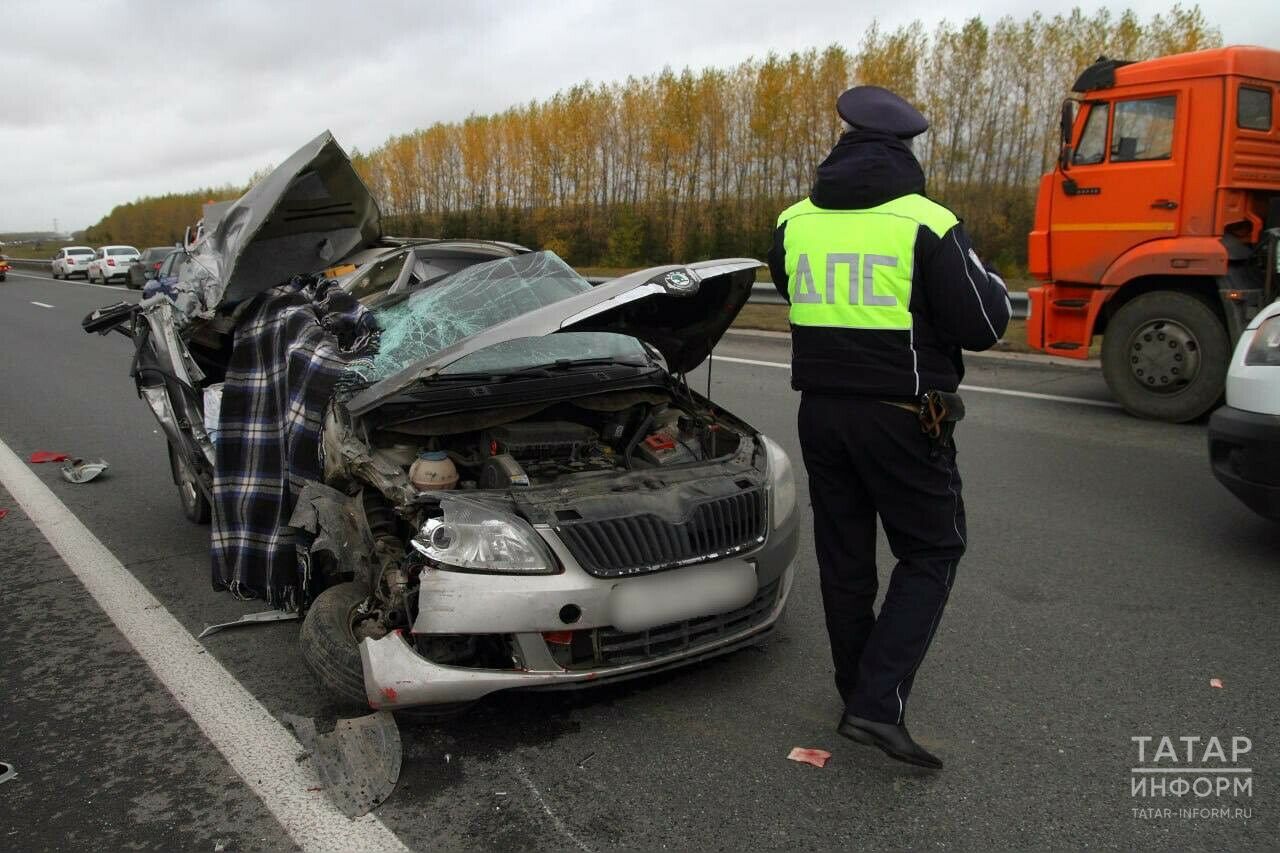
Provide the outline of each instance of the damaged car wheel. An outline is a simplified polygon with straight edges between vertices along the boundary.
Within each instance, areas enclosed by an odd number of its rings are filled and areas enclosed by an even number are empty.
[[[174,481],[177,486],[184,514],[192,522],[198,524],[208,524],[211,516],[211,507],[202,490],[196,475],[189,462],[170,445],[169,450],[170,463]]]
[[[367,599],[367,593],[356,583],[346,582],[330,587],[317,596],[305,616],[300,635],[300,643],[303,659],[329,695],[342,704],[368,707],[359,643],[355,635],[355,626],[360,617],[360,607]]]

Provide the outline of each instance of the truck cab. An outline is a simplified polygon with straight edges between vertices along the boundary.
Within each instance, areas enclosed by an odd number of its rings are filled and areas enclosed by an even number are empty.
[[[1028,249],[1028,272],[1042,283],[1029,290],[1028,344],[1049,354],[1087,359],[1094,335],[1102,335],[1102,366],[1109,388],[1126,410],[1143,417],[1182,423],[1202,417],[1220,401],[1233,344],[1259,310],[1277,297],[1276,244],[1280,234],[1280,51],[1240,46],[1175,55],[1138,63],[1101,59],[1081,74],[1062,110],[1062,150],[1054,170],[1042,176]]]

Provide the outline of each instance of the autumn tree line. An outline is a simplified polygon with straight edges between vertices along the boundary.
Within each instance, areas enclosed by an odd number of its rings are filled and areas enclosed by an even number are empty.
[[[732,68],[668,70],[619,82],[580,84],[541,101],[409,131],[366,153],[353,152],[353,161],[380,204],[387,234],[496,238],[554,250],[574,264],[622,267],[719,256],[764,256],[777,212],[807,194],[815,169],[843,130],[833,105],[838,94],[853,84],[876,84],[892,89],[919,106],[932,126],[914,145],[929,180],[928,193],[963,217],[979,249],[1005,271],[1016,274],[1025,262],[1025,243],[1032,221],[1037,178],[1056,157],[1058,108],[1078,73],[1100,55],[1138,59],[1219,46],[1222,38],[1197,7],[1176,6],[1143,22],[1132,12],[1003,17],[991,25],[976,17],[957,24],[943,20],[930,31],[919,21],[887,31],[873,22],[857,44],[747,60]],[[89,240],[128,239],[138,245],[168,242],[197,216],[200,201],[236,196],[236,187],[142,200],[118,207],[88,233]]]

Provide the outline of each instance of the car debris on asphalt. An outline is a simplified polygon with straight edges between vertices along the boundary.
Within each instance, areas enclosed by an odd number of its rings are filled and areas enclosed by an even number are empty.
[[[331,732],[318,732],[314,720],[293,714],[282,714],[282,721],[292,729],[307,753],[300,760],[310,757],[321,783],[320,787],[307,790],[323,790],[340,810],[349,818],[357,818],[373,810],[390,796],[398,781],[402,764],[402,747],[399,731],[392,712],[381,711],[359,718],[339,720]]]
[[[787,756],[787,759],[801,763],[809,764],[818,768],[823,768],[832,755],[829,751],[815,748],[794,747]]]
[[[1221,678],[1213,677],[1215,678],[1211,678],[1209,683],[1211,688],[1222,689],[1224,688],[1224,684]]]
[[[41,450],[37,450],[30,453],[29,462],[37,464],[55,462],[63,462],[69,459],[68,454]]]
[[[109,463],[102,459],[88,460],[78,457],[74,457],[64,461],[60,469],[62,477],[69,482],[77,484],[83,484],[95,479],[110,467]]]
[[[202,639],[226,629],[286,621],[296,621],[300,614],[296,611],[271,610],[244,614],[236,619],[226,622],[207,626],[197,635],[197,639]]]

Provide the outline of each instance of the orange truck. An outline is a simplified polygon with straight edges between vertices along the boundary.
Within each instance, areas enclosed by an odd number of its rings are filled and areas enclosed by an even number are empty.
[[[1054,170],[1041,178],[1033,228],[1028,240],[1029,272],[1040,284],[1029,289],[1028,343],[1052,355],[1087,359],[1094,335],[1102,335],[1102,370],[1113,395],[1131,414],[1175,423],[1198,419],[1219,403],[1234,343],[1253,315],[1277,296],[1277,244],[1280,234],[1280,51],[1240,46],[1175,55],[1137,63],[1101,59],[1080,74],[1061,116],[1062,150]]]

